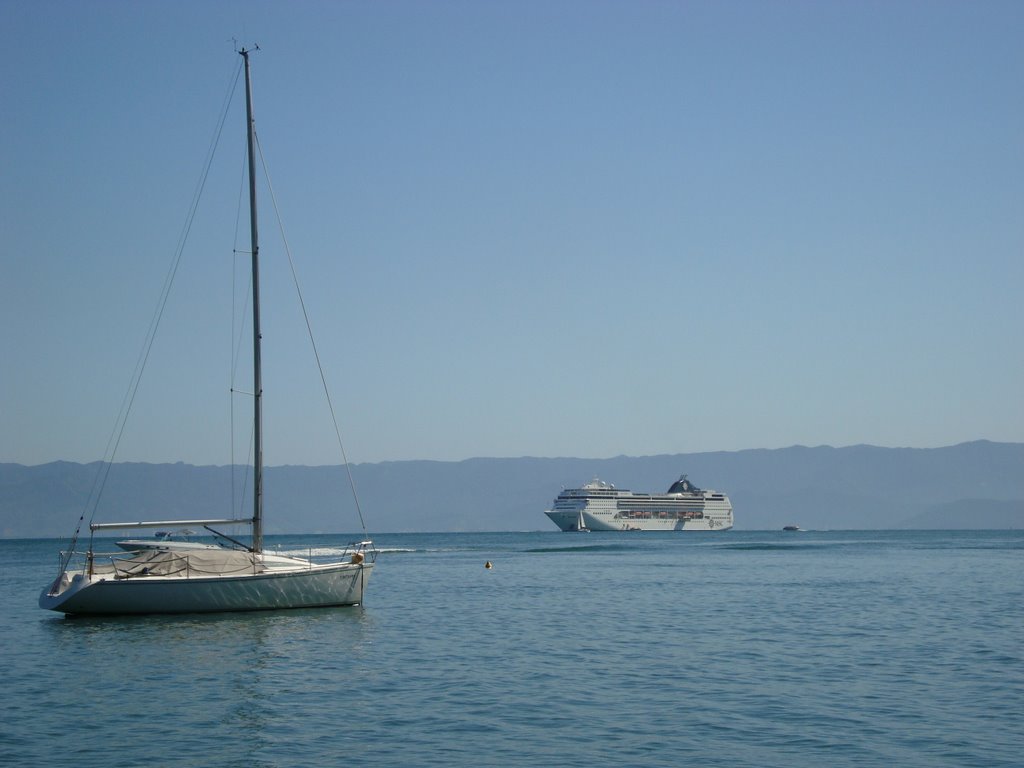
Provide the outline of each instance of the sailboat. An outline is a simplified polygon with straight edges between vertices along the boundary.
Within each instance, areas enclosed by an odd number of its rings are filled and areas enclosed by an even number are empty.
[[[326,563],[263,551],[263,472],[261,350],[255,168],[255,135],[249,55],[251,51],[242,49],[245,75],[252,274],[254,415],[253,428],[254,502],[252,518],[238,518],[89,524],[90,532],[140,528],[188,528],[243,524],[252,526],[251,546],[229,547],[164,540],[159,546],[130,546],[117,556],[105,556],[93,550],[92,536],[87,550],[62,552],[58,576],[40,593],[39,607],[73,615],[171,614],[245,611],[354,605],[361,604],[377,555],[370,540],[352,543],[335,562]]]
[[[578,532],[590,532],[589,526],[587,527],[582,510],[580,510],[575,525],[571,530]]]

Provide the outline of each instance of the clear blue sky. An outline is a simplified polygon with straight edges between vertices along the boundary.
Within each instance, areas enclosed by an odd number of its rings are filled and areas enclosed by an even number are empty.
[[[351,461],[527,456],[598,457],[825,444],[933,447],[971,440],[1024,441],[1024,2],[568,2],[0,2],[0,378],[0,462],[101,459],[169,265],[236,60],[232,38],[262,46],[254,60],[256,121]],[[230,462],[232,263],[243,149],[237,98],[117,460]],[[338,462],[270,206],[262,208],[267,463]],[[248,401],[236,406],[236,461],[246,452]]]

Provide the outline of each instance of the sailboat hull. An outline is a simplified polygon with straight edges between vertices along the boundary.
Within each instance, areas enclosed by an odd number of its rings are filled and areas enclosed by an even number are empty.
[[[74,615],[106,615],[169,614],[267,610],[355,605],[362,603],[363,593],[372,572],[373,562],[316,565],[306,568],[253,574],[199,578],[149,576],[123,579],[79,573],[63,576],[56,587],[44,590],[39,599],[39,607]]]

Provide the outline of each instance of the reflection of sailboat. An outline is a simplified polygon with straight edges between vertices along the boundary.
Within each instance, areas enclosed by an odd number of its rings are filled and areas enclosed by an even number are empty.
[[[87,551],[75,553],[77,533],[70,552],[62,553],[60,574],[39,596],[40,607],[70,614],[118,614],[216,612],[360,604],[377,555],[369,540],[352,545],[338,561],[324,564],[301,558],[267,553],[263,548],[263,491],[261,347],[255,169],[255,136],[248,51],[242,50],[245,72],[252,271],[254,411],[254,503],[253,518],[90,524],[90,531],[134,528],[246,524],[252,527],[252,546],[234,548],[165,540],[161,546],[144,546],[102,562],[90,543]],[[82,560],[76,567],[68,567],[76,556]]]

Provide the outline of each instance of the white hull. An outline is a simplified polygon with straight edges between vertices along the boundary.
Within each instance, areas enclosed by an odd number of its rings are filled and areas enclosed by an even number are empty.
[[[588,531],[717,531],[731,529],[731,524],[718,525],[710,518],[684,520],[664,519],[617,519],[613,516],[599,516],[583,512],[582,517]],[[577,526],[579,515],[548,510],[544,512],[562,531],[571,532],[579,530]]]
[[[181,575],[116,578],[111,574],[65,573],[53,589],[44,590],[39,599],[40,607],[69,614],[88,615],[168,614],[269,610],[277,609],[338,606],[362,604],[364,589],[372,573],[373,563],[342,562],[325,565],[309,564],[305,567],[276,567],[261,573],[255,573],[201,577]]]

